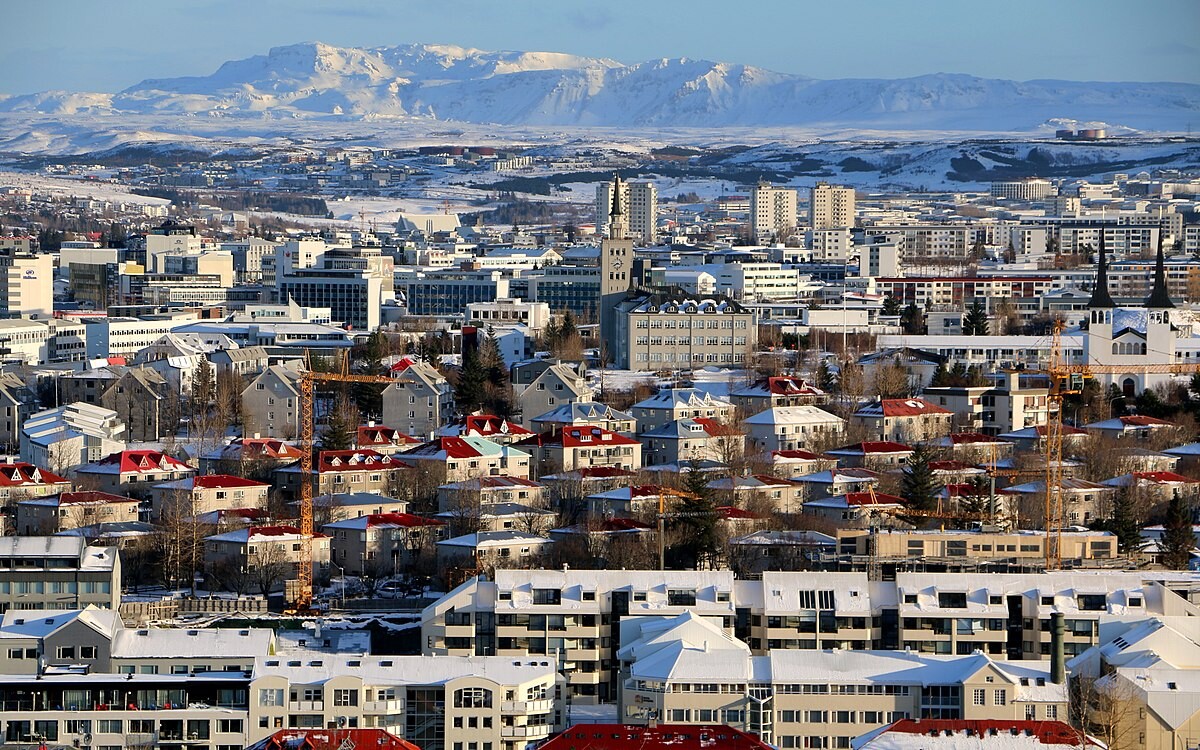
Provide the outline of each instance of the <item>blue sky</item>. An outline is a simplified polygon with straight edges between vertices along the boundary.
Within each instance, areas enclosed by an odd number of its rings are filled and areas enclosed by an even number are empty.
[[[6,46],[0,51],[0,93],[24,93],[49,89],[115,91],[147,78],[210,74],[223,61],[263,53],[272,46],[315,40],[343,46],[376,46],[415,42],[448,43],[481,48],[559,51],[636,62],[654,58],[687,56],[744,63],[821,78],[866,77],[897,78],[941,71],[1023,80],[1039,78],[1123,81],[1200,81],[1200,0],[832,0],[603,0],[189,0],[5,0],[0,20]]]

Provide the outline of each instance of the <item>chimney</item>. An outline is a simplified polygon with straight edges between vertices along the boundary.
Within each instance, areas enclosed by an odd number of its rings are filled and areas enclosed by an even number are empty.
[[[1065,680],[1065,648],[1064,644],[1065,622],[1065,615],[1061,613],[1052,613],[1051,618],[1051,650],[1050,681],[1055,684],[1063,684]]]

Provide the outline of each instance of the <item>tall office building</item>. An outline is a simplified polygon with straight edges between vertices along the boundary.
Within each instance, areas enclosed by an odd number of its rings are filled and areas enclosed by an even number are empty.
[[[607,217],[608,235],[601,243],[600,262],[600,290],[599,305],[601,342],[615,342],[616,327],[616,307],[625,297],[630,287],[634,249],[634,240],[628,237],[625,213],[619,197],[626,187],[616,175],[608,190],[611,200],[609,212]]]
[[[38,254],[10,251],[0,251],[0,317],[34,317],[49,318],[53,316],[53,257],[48,254]]]
[[[793,189],[773,186],[766,182],[760,182],[751,192],[751,228],[754,238],[770,237],[778,241],[785,239],[784,235],[797,224],[797,192]]]
[[[637,242],[643,245],[653,245],[657,240],[657,219],[658,203],[657,188],[652,182],[634,183],[614,181],[601,183],[597,188],[597,230],[609,235],[608,226],[610,213],[613,203],[612,197],[614,184],[619,184],[620,207],[625,218],[627,232]]]
[[[811,228],[815,230],[853,227],[855,218],[855,192],[853,188],[833,186],[820,181],[812,190],[809,211],[809,220]]]

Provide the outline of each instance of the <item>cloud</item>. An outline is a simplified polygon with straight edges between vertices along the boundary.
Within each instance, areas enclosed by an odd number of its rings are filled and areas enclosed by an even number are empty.
[[[570,25],[580,30],[587,31],[597,31],[609,27],[615,20],[611,12],[606,7],[598,6],[586,9],[579,8],[573,9],[566,13],[565,18]]]

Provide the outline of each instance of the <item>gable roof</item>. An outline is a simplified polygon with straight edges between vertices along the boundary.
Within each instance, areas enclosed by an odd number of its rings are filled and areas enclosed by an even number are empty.
[[[19,487],[33,485],[69,484],[68,480],[64,478],[26,462],[0,463],[0,487]]]
[[[174,472],[193,472],[192,468],[183,462],[159,451],[149,450],[127,450],[112,454],[95,463],[82,466],[77,470],[88,473],[123,474],[131,474],[152,473],[165,471]]]
[[[899,417],[920,416],[932,414],[953,415],[952,411],[930,403],[922,399],[916,397],[904,399],[887,399],[877,400],[861,407],[855,412],[855,416],[866,417]]]

